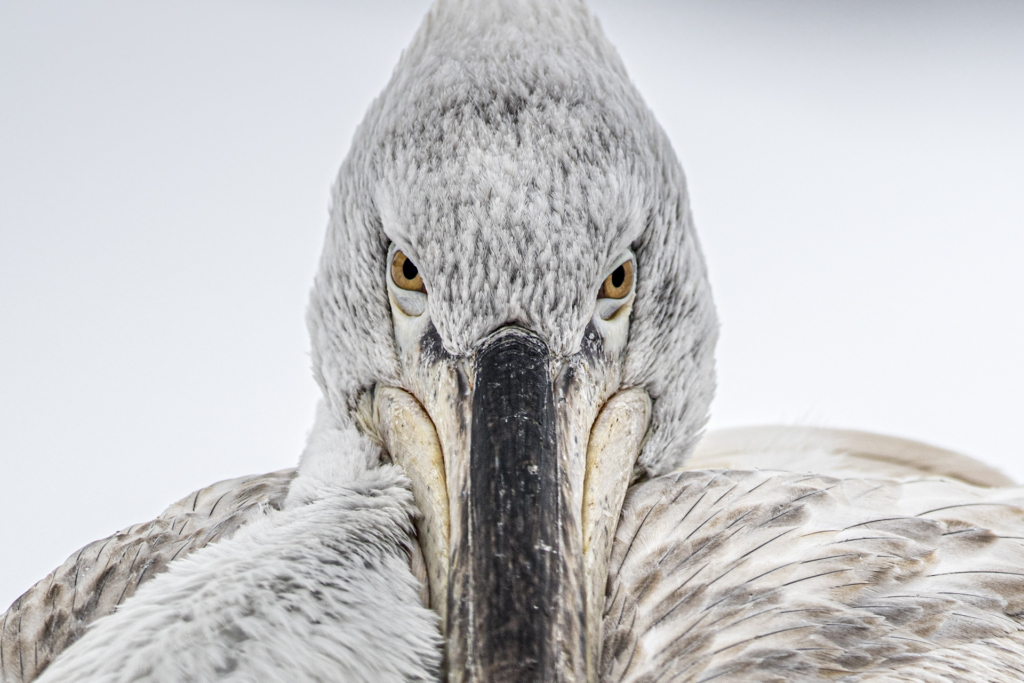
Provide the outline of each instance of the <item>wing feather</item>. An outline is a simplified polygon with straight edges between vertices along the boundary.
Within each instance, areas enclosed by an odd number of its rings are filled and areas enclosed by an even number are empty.
[[[630,488],[613,548],[604,621],[603,681],[808,680],[954,680],[957,669],[986,671],[985,681],[1019,681],[1024,638],[1024,488],[988,489],[942,479],[887,481],[761,471],[696,470],[660,477]]]
[[[837,476],[902,478],[927,476],[952,478],[978,486],[1002,487],[1015,485],[1014,481],[998,470],[971,457],[912,440],[860,431],[811,427],[783,426],[754,426],[715,430],[706,434],[698,444],[685,469],[771,469],[795,472],[812,472]]]
[[[164,571],[170,563],[221,539],[229,537],[250,519],[267,511],[280,509],[296,471],[289,470],[222,481],[195,492],[170,506],[154,520],[131,526],[107,538],[93,542],[72,555],[67,561],[17,599],[7,611],[0,624],[0,682],[5,683],[26,683],[37,677],[55,657],[81,636],[94,620],[111,613],[143,583]]]

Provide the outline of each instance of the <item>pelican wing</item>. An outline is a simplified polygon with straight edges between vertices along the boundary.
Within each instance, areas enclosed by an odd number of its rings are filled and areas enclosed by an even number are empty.
[[[711,431],[702,438],[686,465],[686,469],[774,469],[795,472],[814,472],[841,476],[898,478],[928,476],[937,476],[957,479],[977,486],[1012,486],[1015,482],[1001,472],[973,458],[916,441],[862,431],[824,428],[771,425],[733,428]]]
[[[268,510],[280,510],[296,472],[292,469],[223,481],[195,492],[172,505],[154,520],[129,527],[107,538],[93,542],[72,555],[67,561],[17,599],[3,617],[0,627],[0,682],[5,683],[26,683],[36,678],[58,654],[79,638],[94,620],[111,613],[143,583],[164,571],[171,562],[219,540],[227,538],[248,521]]]
[[[845,680],[1021,680],[1024,650],[1024,488],[980,488],[949,479],[923,478],[892,481],[764,471],[694,470],[662,476],[634,486],[628,492],[613,547],[604,620],[603,681]]]

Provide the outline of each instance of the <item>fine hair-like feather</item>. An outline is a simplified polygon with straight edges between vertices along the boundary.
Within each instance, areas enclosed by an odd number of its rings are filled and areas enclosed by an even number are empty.
[[[603,681],[774,681],[813,680],[1018,681],[1024,670],[1024,489],[985,489],[950,480],[925,478],[891,481],[765,471],[693,470],[657,478],[629,490],[613,548],[605,615],[602,673]]]
[[[165,571],[170,564],[208,545],[230,537],[246,522],[282,507],[296,470],[289,470],[223,481],[189,494],[149,522],[134,525],[87,545],[17,599],[10,607],[0,623],[0,683],[23,683],[33,680],[65,649],[77,640],[96,619],[113,613],[116,607],[132,596],[140,585]]]

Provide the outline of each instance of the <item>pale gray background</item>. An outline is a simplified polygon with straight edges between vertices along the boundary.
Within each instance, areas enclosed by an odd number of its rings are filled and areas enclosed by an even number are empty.
[[[318,395],[310,376],[304,311],[327,216],[328,189],[358,123],[420,21],[428,2],[227,1],[107,2],[4,0],[0,10],[0,609],[80,546],[134,522],[148,519],[188,492],[219,479],[294,465]],[[667,130],[688,173],[696,217],[721,313],[720,392],[713,408],[713,426],[779,422],[863,428],[916,438],[976,455],[1024,480],[1020,427],[1024,404],[1024,269],[1024,2],[614,2],[595,0],[592,5],[641,90]]]

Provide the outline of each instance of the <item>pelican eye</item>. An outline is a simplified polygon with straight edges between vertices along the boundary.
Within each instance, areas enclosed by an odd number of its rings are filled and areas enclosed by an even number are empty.
[[[392,279],[396,286],[403,290],[420,292],[426,294],[426,289],[423,283],[422,277],[414,263],[407,258],[401,250],[395,252],[391,265],[391,273]]]
[[[598,294],[598,298],[621,299],[625,297],[631,292],[634,279],[634,272],[633,261],[630,259],[618,265],[604,281]]]

